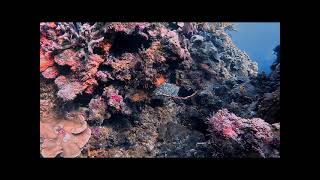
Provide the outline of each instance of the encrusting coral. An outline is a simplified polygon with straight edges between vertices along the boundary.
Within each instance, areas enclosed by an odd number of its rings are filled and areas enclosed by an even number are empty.
[[[40,136],[43,140],[43,143],[41,145],[41,155],[44,157],[55,157],[60,154],[61,157],[69,158],[76,157],[81,153],[81,150],[88,141],[91,135],[91,131],[87,125],[86,120],[80,116],[74,119],[58,119],[56,118],[46,119],[46,121],[40,121]]]

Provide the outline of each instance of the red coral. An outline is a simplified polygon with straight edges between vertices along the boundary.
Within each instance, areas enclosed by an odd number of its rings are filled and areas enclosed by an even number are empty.
[[[104,53],[109,53],[110,48],[111,50],[112,44],[109,42],[103,41],[100,45],[100,47],[106,52]]]
[[[160,74],[160,76],[159,74],[157,78],[156,76],[154,83],[156,86],[157,87],[159,87],[166,82],[166,77],[164,75]]]
[[[55,22],[49,22],[49,27],[54,28],[57,26]]]
[[[48,78],[46,79],[51,79],[56,78],[59,74],[59,73],[56,67],[55,66],[47,68],[44,72],[42,72],[43,77]]]
[[[123,99],[120,95],[114,94],[113,93],[110,97],[110,100],[117,103],[121,103],[123,100]]]
[[[108,97],[109,97],[109,99],[108,104],[113,107],[114,107],[119,110],[121,108],[120,106],[123,101],[123,100],[122,96],[119,95],[115,93],[110,93]]]

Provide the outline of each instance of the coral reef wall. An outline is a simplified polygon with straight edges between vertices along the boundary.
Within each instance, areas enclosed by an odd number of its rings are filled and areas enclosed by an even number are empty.
[[[273,66],[273,71],[269,77],[258,74],[257,64],[233,44],[232,40],[225,30],[232,30],[232,23],[192,23],[174,22],[166,23],[132,22],[128,23],[114,22],[78,23],[66,22],[41,22],[40,27],[40,153],[42,157],[86,157],[90,158],[127,157],[234,157],[236,153],[241,157],[279,157],[280,103],[280,46],[274,50],[278,53],[278,59]],[[274,126],[268,123],[279,123]]]

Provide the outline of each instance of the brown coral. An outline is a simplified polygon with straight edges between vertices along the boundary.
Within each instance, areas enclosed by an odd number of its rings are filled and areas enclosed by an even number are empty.
[[[125,53],[118,59],[116,59],[112,62],[111,63],[112,68],[114,69],[113,74],[115,77],[117,79],[122,81],[131,80],[131,72],[129,72],[133,69],[137,62],[136,58],[133,54],[129,53]]]
[[[133,94],[130,96],[129,95],[129,99],[133,102],[140,102],[145,100],[146,98],[147,100],[148,95],[145,91],[139,90]]]
[[[161,51],[161,45],[159,41],[153,41],[151,45],[147,50],[143,52],[145,56],[146,56],[149,61],[153,62],[155,61],[162,62],[166,61],[166,58],[162,55],[160,49]]]
[[[86,122],[83,118],[71,119],[62,119],[52,118],[50,119],[46,119],[46,121],[40,121],[40,136],[43,140],[43,143],[41,145],[41,156],[48,158],[56,157],[59,153],[63,157],[71,158],[72,157],[76,157],[81,154],[81,149],[88,141],[91,135],[91,131],[88,127]]]

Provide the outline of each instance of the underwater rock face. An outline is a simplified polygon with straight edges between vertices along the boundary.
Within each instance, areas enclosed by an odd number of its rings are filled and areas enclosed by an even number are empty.
[[[83,157],[92,158],[127,157],[177,157],[182,158],[191,157],[196,158],[235,157],[238,153],[239,157],[279,157],[280,105],[280,55],[273,66],[273,71],[267,78],[258,73],[257,64],[250,59],[248,55],[237,48],[225,30],[233,28],[231,23],[186,23],[180,22],[164,23],[131,22],[127,23],[115,22],[80,23],[64,22],[41,22],[40,27],[40,146],[42,157]],[[224,116],[221,121],[207,121],[208,117],[214,120]]]
[[[181,125],[170,122],[166,124],[159,127],[158,132],[159,130],[158,141],[162,142],[160,146],[158,147],[160,152],[162,152],[157,155],[157,157],[176,157],[174,158],[181,157],[195,157],[198,152],[195,148],[197,143],[205,141],[204,136],[203,134],[197,131],[192,131]]]

